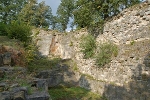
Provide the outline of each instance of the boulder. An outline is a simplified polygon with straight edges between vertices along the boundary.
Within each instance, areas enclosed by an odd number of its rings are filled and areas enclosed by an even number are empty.
[[[0,100],[12,100],[11,97],[10,93],[7,91],[0,93]]]
[[[35,79],[33,82],[32,86],[36,86],[36,88],[39,88],[37,89],[48,91],[48,84],[46,79]]]
[[[11,96],[12,99],[13,97],[13,100],[26,100],[27,91],[27,87],[17,87],[13,88],[10,92]]]
[[[6,87],[6,83],[0,83],[0,92],[3,92],[4,91]]]
[[[11,65],[11,53],[9,52],[7,52],[3,54],[3,61],[4,65]]]
[[[20,91],[13,94],[13,100],[26,100],[25,97],[25,92],[24,91]]]
[[[46,70],[42,71],[37,75],[37,79],[38,78],[46,79],[48,83],[48,87],[52,87],[57,86],[61,83],[63,82],[63,74],[56,70],[54,71],[49,70]]]
[[[45,91],[39,92],[40,91],[33,93],[33,94],[28,96],[27,99],[28,100],[51,100],[49,93]]]
[[[4,78],[5,74],[6,73],[2,70],[0,70],[0,79]]]
[[[3,64],[3,61],[2,54],[0,54],[0,68]]]

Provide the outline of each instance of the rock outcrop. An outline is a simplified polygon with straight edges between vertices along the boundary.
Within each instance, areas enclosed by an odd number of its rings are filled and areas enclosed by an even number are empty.
[[[13,66],[15,65],[18,66],[16,65],[20,66],[24,66],[25,65],[24,56],[24,50],[17,50],[9,46],[6,46],[0,45],[0,67],[3,66],[9,66],[13,65]]]
[[[25,68],[19,67],[9,67],[3,66],[5,67],[0,67],[0,96],[0,100],[51,100],[50,96],[48,92],[48,86],[47,81],[43,79],[39,79],[32,77],[31,78],[28,74],[27,76],[27,70]]]

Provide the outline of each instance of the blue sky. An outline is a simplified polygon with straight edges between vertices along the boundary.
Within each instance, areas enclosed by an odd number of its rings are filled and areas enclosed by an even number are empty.
[[[57,9],[59,5],[61,3],[61,0],[38,0],[38,2],[42,2],[42,1],[45,1],[45,4],[50,6],[52,10],[52,13],[53,15],[56,15]],[[68,27],[67,28],[66,31],[70,31],[72,29],[69,27],[70,25],[68,24]],[[70,23],[70,22],[69,22]]]
[[[55,15],[58,7],[61,1],[62,0],[38,0],[38,2],[45,1],[45,4],[50,6],[52,10],[53,15]]]

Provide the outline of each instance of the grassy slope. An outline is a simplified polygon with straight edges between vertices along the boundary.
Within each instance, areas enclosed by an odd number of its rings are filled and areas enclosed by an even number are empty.
[[[102,97],[99,95],[91,92],[83,88],[77,87],[59,87],[57,88],[51,88],[49,91],[50,94],[52,99],[55,100],[107,100],[106,98]]]
[[[0,36],[0,45],[2,45],[12,47],[15,49],[23,48],[23,44],[19,41],[15,39],[9,39],[8,37],[4,36]]]

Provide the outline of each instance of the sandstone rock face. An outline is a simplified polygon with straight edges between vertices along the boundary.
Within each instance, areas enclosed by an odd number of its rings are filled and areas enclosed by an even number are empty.
[[[44,56],[47,56],[52,55],[61,57],[63,59],[70,59],[72,58],[74,53],[73,48],[71,45],[72,40],[71,42],[72,37],[71,36],[73,35],[64,35],[64,33],[60,33],[51,31],[47,32],[43,30],[41,30],[37,36],[36,41],[37,41],[37,45],[39,49],[40,54]]]
[[[52,34],[49,34],[44,31],[41,30],[39,35],[38,36],[37,47],[38,45],[39,51],[41,54],[41,55],[45,56],[49,55],[50,51],[49,53],[51,42],[52,44],[52,38],[53,38]]]

